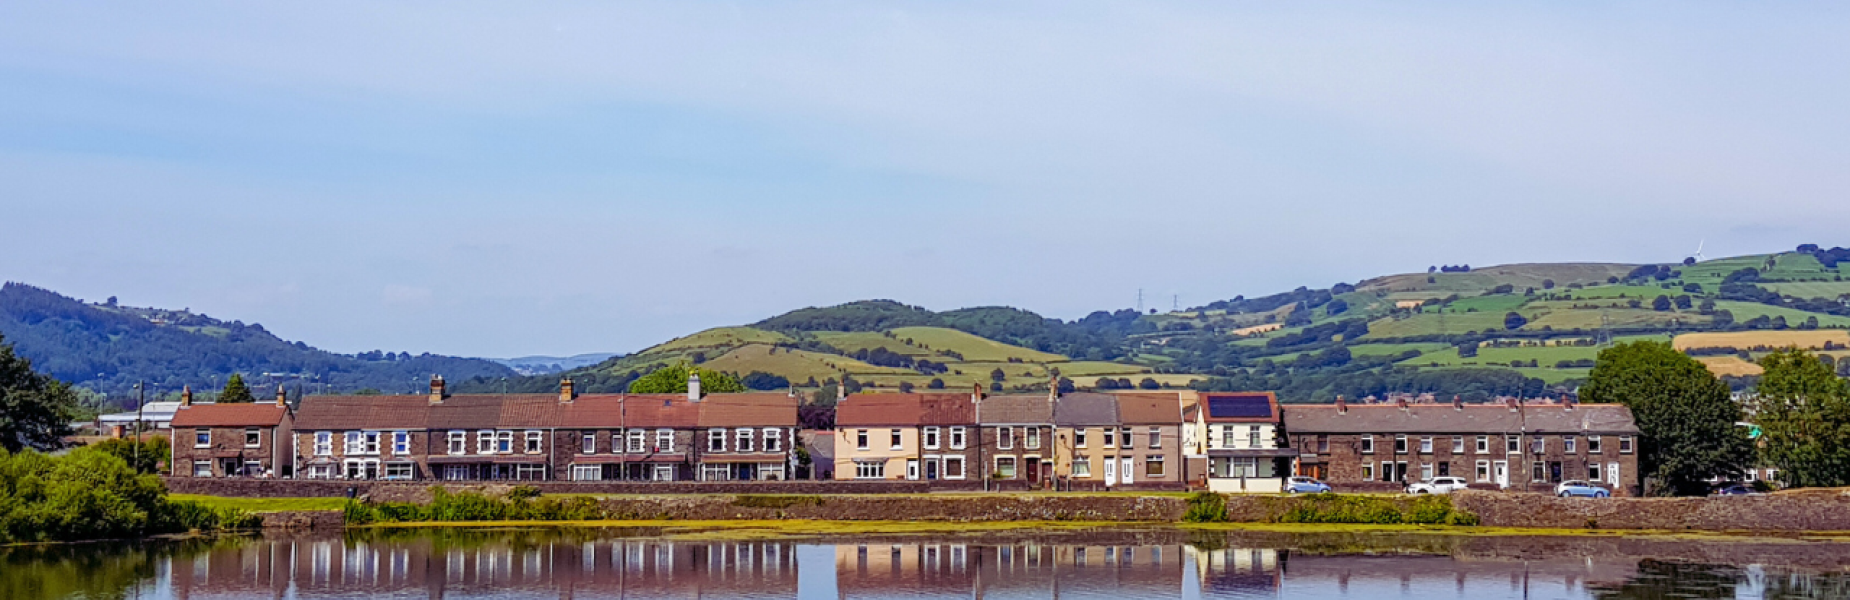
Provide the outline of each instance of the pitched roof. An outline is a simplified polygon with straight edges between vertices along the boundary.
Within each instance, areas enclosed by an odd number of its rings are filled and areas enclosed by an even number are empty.
[[[1283,407],[1286,427],[1293,433],[1545,433],[1636,433],[1638,429],[1628,408],[1620,405],[1599,405],[1577,404],[1570,411],[1561,405],[1524,405],[1517,411],[1503,404],[1467,404],[1460,409],[1448,404],[1415,404],[1403,409],[1395,405],[1348,405],[1346,413],[1339,413],[1336,406],[1328,404],[1294,405]]]
[[[287,408],[272,403],[201,404],[177,408],[171,422],[172,427],[225,427],[248,426],[277,426],[287,413]]]
[[[1150,425],[1179,424],[1182,420],[1180,396],[1174,393],[1123,393],[1113,395],[1117,398],[1120,423],[1126,424]]]
[[[876,393],[872,394],[853,394],[837,404],[836,426],[886,426],[899,425],[904,426],[919,425],[922,415],[922,404],[917,394]]]
[[[1060,396],[1055,404],[1053,421],[1056,425],[1065,426],[1115,425],[1120,424],[1117,398],[1109,394],[1086,392],[1076,392]]]
[[[759,392],[755,393],[729,393],[708,395],[697,403],[698,411],[697,423],[699,427],[791,427],[797,425],[797,410],[800,400],[782,392]]]
[[[976,425],[977,411],[971,395],[967,393],[920,393],[921,415],[919,423],[923,425]]]
[[[1204,407],[1207,412],[1203,419],[1208,422],[1261,422],[1274,423],[1279,420],[1279,407],[1274,393],[1269,392],[1235,392],[1231,393],[1202,393],[1199,406]]]
[[[429,427],[431,408],[427,395],[395,395],[391,396],[309,396],[302,400],[296,414],[295,429],[302,430],[373,429],[425,429]]]
[[[1046,394],[1011,394],[984,397],[979,408],[979,422],[986,424],[1025,424],[1052,423],[1054,409]]]

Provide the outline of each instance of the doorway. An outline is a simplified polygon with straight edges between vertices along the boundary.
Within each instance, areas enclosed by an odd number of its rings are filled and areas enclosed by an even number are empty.
[[[1038,485],[1040,482],[1040,461],[1034,457],[1029,457],[1025,462],[1026,477],[1030,485]]]
[[[1493,468],[1494,478],[1499,487],[1506,488],[1509,486],[1509,470],[1507,461],[1494,461]]]
[[[1105,486],[1113,486],[1117,484],[1117,473],[1116,469],[1117,461],[1115,457],[1106,456],[1103,462],[1103,475]]]

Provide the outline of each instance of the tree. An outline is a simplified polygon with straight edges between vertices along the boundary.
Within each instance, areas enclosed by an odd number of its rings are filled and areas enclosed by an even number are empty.
[[[1602,351],[1580,395],[1586,403],[1620,403],[1629,407],[1641,432],[1639,459],[1641,474],[1656,480],[1657,487],[1646,492],[1670,495],[1703,495],[1709,490],[1706,481],[1712,478],[1737,479],[1753,458],[1754,449],[1744,430],[1735,424],[1743,419],[1741,408],[1731,399],[1729,386],[1715,377],[1701,363],[1662,342],[1641,341],[1621,344]]]
[[[1664,295],[1658,295],[1652,302],[1652,309],[1655,311],[1669,311],[1672,306],[1672,302],[1670,298]]]
[[[745,386],[738,379],[730,374],[694,366],[684,362],[672,366],[664,367],[641,377],[630,383],[628,392],[642,394],[665,394],[686,393],[688,389],[689,372],[697,373],[700,379],[702,394],[745,392]]]
[[[1673,301],[1676,308],[1680,310],[1687,310],[1692,308],[1692,298],[1687,295],[1678,295]]]
[[[1716,329],[1726,329],[1734,326],[1734,318],[1731,311],[1727,310],[1716,310],[1712,316],[1712,327]]]
[[[1525,317],[1519,313],[1513,311],[1507,313],[1504,319],[1504,325],[1507,330],[1516,330],[1526,325],[1527,321]]]
[[[741,384],[750,389],[764,391],[785,389],[791,387],[790,381],[785,377],[760,371],[752,371],[740,380]],[[703,391],[707,389],[706,376],[702,374],[702,383]]]
[[[934,378],[927,383],[927,388],[936,390],[945,389],[946,385],[944,381],[940,378]]]
[[[1346,301],[1339,299],[1334,299],[1325,305],[1326,314],[1332,316],[1340,314],[1346,311],[1349,307]]]
[[[898,385],[900,393],[909,393],[913,392],[914,388],[914,384],[908,381],[903,381]]]
[[[10,452],[18,452],[24,448],[51,449],[62,447],[63,438],[71,433],[70,423],[78,406],[78,395],[65,383],[34,371],[30,361],[14,354],[12,346],[0,338],[0,447]]]
[[[249,389],[244,382],[240,374],[232,373],[216,401],[220,403],[251,403],[255,400]]]
[[[1556,282],[1551,279],[1544,279],[1542,283],[1543,290],[1553,290],[1556,286]]]
[[[1097,390],[1108,390],[1117,389],[1117,385],[1115,380],[1109,377],[1101,377],[1096,380],[1093,387]]]
[[[1138,387],[1145,390],[1155,390],[1161,388],[1161,384],[1152,378],[1145,377],[1139,382]]]
[[[1693,266],[1697,262],[1694,257],[1686,257],[1682,262],[1683,265],[1688,266]]]
[[[995,368],[990,375],[992,381],[999,383],[1006,380],[1007,374],[1000,368]]]
[[[1778,477],[1784,485],[1795,487],[1833,487],[1850,485],[1850,385],[1835,376],[1833,369],[1807,351],[1789,348],[1762,357],[1760,363],[1764,370],[1759,383],[1755,419],[1762,431],[1760,454],[1766,464],[1779,468]]]

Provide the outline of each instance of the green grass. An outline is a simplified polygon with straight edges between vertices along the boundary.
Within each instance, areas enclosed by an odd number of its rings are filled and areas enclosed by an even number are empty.
[[[1460,299],[1449,304],[1443,310],[1449,314],[1456,313],[1462,314],[1475,312],[1503,314],[1523,306],[1531,298],[1517,294],[1500,294],[1498,295],[1473,297]]]
[[[182,500],[196,502],[214,509],[232,509],[255,513],[286,511],[326,510],[341,510],[347,500],[343,498],[255,498],[225,497],[185,494],[168,494],[170,500]]]
[[[743,374],[758,371],[779,374],[799,383],[813,376],[819,381],[844,372],[857,375],[868,374],[908,374],[917,372],[907,369],[877,366],[847,357],[784,348],[773,351],[774,347],[752,343],[705,362],[702,366],[706,368]]]
[[[1539,366],[1550,367],[1562,360],[1595,359],[1600,349],[1592,346],[1543,346],[1539,347],[1516,347],[1512,348],[1486,347],[1479,348],[1477,357],[1469,358],[1460,358],[1455,347],[1429,353],[1403,362],[1409,365],[1429,365],[1436,362],[1443,366],[1509,366],[1512,361],[1523,361],[1536,360]]]
[[[928,357],[934,354],[931,350],[906,345],[901,339],[890,338],[879,332],[809,332],[818,340],[844,352],[852,352],[864,348],[871,350],[882,347],[889,351],[915,357],[924,356]]]
[[[1810,317],[1818,317],[1819,327],[1850,327],[1850,317],[1846,317],[1808,312],[1782,307],[1776,307],[1762,304],[1733,301],[1718,301],[1716,305],[1717,310],[1727,310],[1731,312],[1737,324],[1762,315],[1772,318],[1784,316],[1791,327],[1796,327]]]
[[[1845,294],[1850,294],[1850,281],[1808,281],[1806,282],[1778,283],[1760,283],[1759,286],[1781,294],[1804,298],[1822,298],[1833,299]]]
[[[688,336],[675,339],[645,350],[643,354],[691,349],[722,348],[729,348],[751,343],[768,344],[790,341],[789,337],[781,333],[746,327],[722,327],[705,330]]]
[[[1114,375],[1133,375],[1143,373],[1148,368],[1138,365],[1099,361],[1073,361],[1065,362],[1048,363],[1047,367],[1058,368],[1063,376],[1075,378],[1085,376]]]
[[[1067,357],[1002,343],[957,330],[937,327],[904,327],[890,330],[899,339],[912,339],[915,345],[932,350],[950,350],[960,353],[966,361],[1006,361],[1010,358],[1017,358],[1027,362],[1044,362],[1065,361]]]
[[[1605,285],[1577,290],[1569,290],[1573,299],[1636,299],[1641,298],[1647,302],[1659,295],[1664,295],[1673,297],[1684,294],[1679,285],[1673,285],[1673,289],[1665,289],[1655,283],[1647,285]]]
[[[1393,356],[1411,350],[1417,350],[1423,353],[1431,353],[1447,349],[1449,346],[1439,343],[1400,343],[1372,344],[1364,343],[1355,345],[1347,346],[1353,356]]]
[[[1421,313],[1402,319],[1380,319],[1369,323],[1370,333],[1361,339],[1391,338],[1448,333],[1460,333],[1468,331],[1502,331],[1504,327],[1504,312],[1478,312],[1474,313],[1443,314]]]

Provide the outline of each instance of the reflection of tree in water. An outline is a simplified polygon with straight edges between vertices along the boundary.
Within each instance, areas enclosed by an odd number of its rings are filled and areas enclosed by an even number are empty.
[[[220,548],[235,547],[248,542],[248,538],[238,537],[128,543],[0,547],[0,598],[11,600],[45,600],[74,598],[97,600],[126,598],[138,583],[150,580],[155,576],[155,556],[190,556]]]
[[[1767,572],[1757,567],[1745,568],[1723,565],[1645,560],[1639,563],[1636,576],[1615,587],[1589,585],[1593,597],[1602,600],[1660,600],[1706,598],[1736,598],[1741,591],[1766,600],[1797,600],[1850,598],[1850,575],[1838,573],[1814,574]]]

